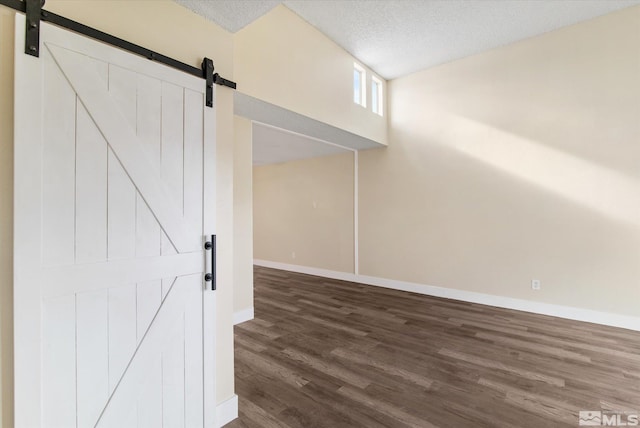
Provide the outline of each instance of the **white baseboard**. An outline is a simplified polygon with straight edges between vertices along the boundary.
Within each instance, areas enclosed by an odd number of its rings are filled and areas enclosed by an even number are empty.
[[[238,396],[234,394],[234,396],[221,403],[217,405],[216,412],[216,427],[218,428],[222,427],[230,422],[234,420],[238,417]]]
[[[251,307],[250,308],[246,308],[242,310],[238,311],[234,313],[233,318],[234,325],[236,325],[253,319],[254,317],[254,309],[255,308]]]
[[[399,290],[439,297],[522,311],[611,326],[640,331],[640,317],[636,317],[592,310],[506,297],[455,289],[427,285],[409,282],[328,270],[269,261],[254,259],[254,264],[260,266],[335,279]]]

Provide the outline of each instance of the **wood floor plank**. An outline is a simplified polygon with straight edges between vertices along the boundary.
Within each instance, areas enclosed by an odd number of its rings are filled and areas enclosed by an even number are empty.
[[[561,428],[578,426],[578,411],[583,410],[613,410],[640,411],[640,332],[463,302],[271,269],[256,267],[254,271],[255,295],[255,319],[235,327],[236,392],[239,396],[239,418],[226,426],[233,428],[316,428],[486,427]]]

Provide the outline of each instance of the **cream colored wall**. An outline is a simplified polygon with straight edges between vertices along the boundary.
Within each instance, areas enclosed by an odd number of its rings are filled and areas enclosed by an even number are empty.
[[[635,7],[389,82],[389,148],[359,152],[359,274],[640,317],[640,27],[640,7]],[[313,248],[318,231],[349,223],[349,211],[322,218],[309,208],[310,196],[292,180],[308,171],[284,166],[254,171],[255,258],[334,270],[351,262],[350,254],[338,258],[333,250]],[[329,159],[316,160],[313,175],[330,175],[334,167]],[[294,247],[299,255],[314,250],[313,257],[294,260],[289,256]],[[530,280],[541,279],[542,290],[531,291]],[[276,183],[292,183],[288,188]],[[272,233],[268,241],[262,235]]]
[[[281,5],[238,32],[234,36],[235,76],[239,84],[238,90],[246,94],[384,144],[387,144],[387,122],[385,118],[373,113],[369,102],[366,109],[353,102],[353,74],[354,58],[316,29],[284,6]],[[371,70],[366,67],[369,92],[371,87]],[[386,82],[382,79],[384,89],[386,94]]]
[[[332,156],[254,167],[253,187],[254,225],[254,258],[259,259],[322,268],[345,272],[353,272],[354,266],[354,161],[352,152]]]
[[[636,7],[390,82],[390,145],[386,151],[368,151],[360,154],[360,270],[362,274],[636,316],[640,316],[640,44],[640,7]],[[542,290],[531,291],[530,280],[541,279]]]
[[[0,427],[8,428],[13,426],[13,292],[13,264],[12,260],[13,246],[13,92],[13,74],[14,12],[0,6],[0,346]]]
[[[234,115],[234,180],[233,184],[234,202],[234,303],[233,307],[235,312],[253,308],[253,247],[252,184],[252,125],[251,121]]]
[[[233,79],[233,42],[231,34],[171,1],[92,1],[48,0],[46,9],[199,67],[203,56],[214,59],[217,71],[229,79]],[[0,28],[0,107],[0,215],[0,331],[2,342],[0,373],[2,380],[2,427],[13,426],[11,339],[12,328],[12,259],[12,145],[13,78],[12,74],[13,36],[12,12],[0,6],[1,15]],[[220,403],[234,395],[233,360],[233,176],[233,98],[231,89],[217,89],[217,194],[218,246],[219,250],[218,267],[219,275],[217,341],[217,399]],[[140,23],[140,16],[145,16],[144,22]]]

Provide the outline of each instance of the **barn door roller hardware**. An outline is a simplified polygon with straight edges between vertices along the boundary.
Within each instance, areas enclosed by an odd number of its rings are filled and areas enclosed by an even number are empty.
[[[26,16],[26,31],[25,54],[28,54],[37,57],[39,56],[39,40],[40,26],[41,10],[45,0],[26,0],[25,4],[26,10],[25,14]]]
[[[214,69],[213,61],[209,58],[205,58],[202,63],[202,71],[206,81],[206,106],[213,107],[213,99]]]
[[[213,108],[213,84],[236,89],[236,83],[221,77],[218,73],[214,73],[213,61],[208,58],[204,58],[201,68],[197,68],[114,36],[48,11],[42,9],[45,0],[0,0],[0,4],[25,14],[26,24],[26,34],[25,53],[37,57],[39,56],[40,21],[45,21],[130,52],[144,57],[206,80],[206,105]]]

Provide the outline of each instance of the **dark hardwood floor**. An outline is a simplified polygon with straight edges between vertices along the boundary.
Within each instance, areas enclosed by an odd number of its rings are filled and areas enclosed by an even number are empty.
[[[255,319],[235,327],[236,392],[239,396],[240,418],[226,426],[234,428],[249,427],[332,427],[578,427],[578,410],[615,410],[640,411],[640,332],[626,330],[432,297],[269,269],[255,267]]]

